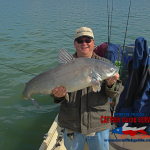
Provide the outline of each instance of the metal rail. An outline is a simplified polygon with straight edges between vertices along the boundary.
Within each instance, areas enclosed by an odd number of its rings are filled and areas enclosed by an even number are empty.
[[[123,46],[122,44],[119,48],[118,56],[117,61],[119,61],[119,58],[121,50],[122,47],[135,48],[135,46],[131,46],[125,45]],[[150,45],[149,48],[150,50]]]

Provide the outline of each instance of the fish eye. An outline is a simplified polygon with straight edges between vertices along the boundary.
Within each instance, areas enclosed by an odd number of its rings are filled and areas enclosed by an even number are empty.
[[[113,72],[114,70],[114,68],[111,68],[110,71]]]

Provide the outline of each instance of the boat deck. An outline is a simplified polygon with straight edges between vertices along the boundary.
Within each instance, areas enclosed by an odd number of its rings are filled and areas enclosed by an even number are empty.
[[[61,132],[62,128],[58,126],[57,121],[58,123],[58,115],[55,119],[55,120],[52,125],[49,131],[48,130],[48,135],[47,137],[43,142],[39,150],[53,150],[56,144]],[[66,150],[65,145],[64,147],[64,143],[63,134],[62,136],[62,140],[59,142],[60,146],[58,146],[54,149],[57,150]],[[86,142],[84,150],[89,150],[87,143]]]

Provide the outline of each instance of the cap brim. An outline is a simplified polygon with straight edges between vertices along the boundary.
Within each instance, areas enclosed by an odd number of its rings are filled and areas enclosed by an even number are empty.
[[[88,37],[92,39],[95,39],[92,37],[87,35],[83,35],[78,37],[73,41],[75,41],[80,38],[83,37]]]

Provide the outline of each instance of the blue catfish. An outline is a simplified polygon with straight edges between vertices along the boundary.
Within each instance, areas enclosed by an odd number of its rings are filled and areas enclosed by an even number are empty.
[[[41,93],[42,94],[48,94],[52,93],[52,90],[56,87],[62,86],[65,87],[67,92],[73,92],[87,87],[92,86],[94,92],[100,91],[101,87],[101,81],[102,81],[110,77],[115,75],[118,71],[118,67],[115,66],[107,62],[101,60],[83,57],[78,58],[74,58],[68,51],[64,49],[60,49],[59,52],[58,57],[59,65],[56,67],[42,73],[36,76],[29,81],[26,85],[22,95],[24,99],[28,100],[27,99],[31,100],[34,105],[38,108],[38,103],[30,96],[33,94]],[[66,95],[66,99],[69,100],[68,95],[67,93]]]

